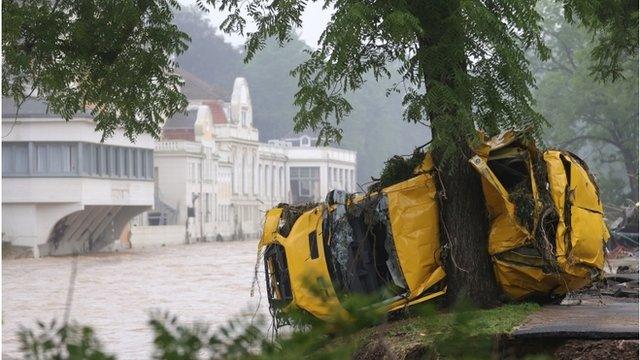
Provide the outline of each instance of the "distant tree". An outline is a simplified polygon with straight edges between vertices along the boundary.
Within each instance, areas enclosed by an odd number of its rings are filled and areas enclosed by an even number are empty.
[[[158,134],[162,120],[186,107],[186,98],[179,92],[180,77],[174,73],[175,65],[172,57],[187,49],[188,36],[173,25],[173,10],[180,7],[175,0],[54,0],[30,0],[24,1],[2,0],[2,95],[13,98],[20,105],[29,94],[47,101],[51,111],[69,120],[79,111],[90,111],[96,123],[96,129],[108,138],[119,125],[124,128],[126,135],[132,138],[141,133]]]
[[[550,55],[539,30],[541,18],[534,1],[510,0],[484,1],[453,1],[449,0],[364,2],[348,0],[324,2],[324,6],[335,11],[319,41],[319,47],[309,53],[310,58],[295,69],[299,88],[294,100],[299,109],[295,119],[295,130],[311,129],[319,132],[323,141],[341,140],[342,132],[339,127],[353,107],[345,98],[345,94],[362,87],[367,73],[373,73],[376,79],[389,78],[396,69],[404,81],[389,90],[398,92],[403,84],[407,89],[404,95],[405,119],[410,122],[429,121],[433,135],[431,148],[441,175],[441,212],[449,299],[454,302],[463,294],[468,294],[478,306],[489,306],[497,302],[497,289],[487,249],[487,217],[479,179],[467,163],[473,152],[468,144],[474,142],[477,127],[492,134],[504,129],[528,126],[537,134],[545,120],[532,107],[533,99],[530,89],[535,83],[524,50],[533,48],[542,60]],[[610,1],[564,0],[567,16],[586,25],[599,36],[600,46],[592,55],[599,61],[593,72],[604,78],[617,78],[620,56],[637,48],[638,1],[624,0]],[[256,31],[247,34],[246,61],[250,60],[263,48],[267,38],[276,37],[281,44],[290,41],[293,30],[301,25],[306,2],[253,0],[201,0],[200,4],[210,4],[217,9],[228,11],[229,15],[220,27],[227,33],[244,33],[248,18],[256,24]]]
[[[604,81],[594,82],[591,77],[593,69],[599,66],[597,58],[595,65],[591,55],[596,45],[584,27],[567,23],[562,15],[560,6],[550,1],[541,3],[541,11],[545,19],[543,33],[551,52],[550,61],[543,63],[534,60],[533,64],[538,80],[538,88],[535,92],[540,112],[555,125],[545,136],[550,141],[550,145],[564,147],[586,154],[594,165],[601,181],[605,201],[619,205],[626,199],[638,202],[638,96],[638,54],[619,55],[619,62],[615,68],[616,82]],[[630,189],[628,193],[622,192],[619,182],[620,178],[624,180],[621,187]]]
[[[293,101],[293,97],[297,90],[297,84],[295,78],[290,75],[290,71],[296,66],[308,58],[304,51],[310,49],[301,40],[294,39],[284,46],[279,48],[277,41],[271,40],[266,42],[263,51],[257,54],[251,62],[245,64],[242,73],[249,81],[254,109],[254,125],[260,129],[260,135],[263,140],[278,138],[292,135],[293,121],[296,111]],[[242,58],[241,54],[237,55]]]

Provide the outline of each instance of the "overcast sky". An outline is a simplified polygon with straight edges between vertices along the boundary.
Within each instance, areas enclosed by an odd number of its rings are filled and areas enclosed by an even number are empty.
[[[303,14],[303,27],[297,30],[300,39],[312,47],[317,47],[317,42],[326,25],[330,21],[331,12],[327,10],[322,10],[323,1],[321,2],[309,2]],[[212,25],[219,27],[220,23],[225,19],[226,15],[212,9],[210,12],[204,14],[206,18],[210,19]],[[227,42],[239,47],[244,44],[244,39],[236,35],[230,36],[223,34]],[[194,0],[180,0],[180,3],[186,6],[194,4]],[[245,30],[251,31],[255,29],[254,24],[249,24]]]

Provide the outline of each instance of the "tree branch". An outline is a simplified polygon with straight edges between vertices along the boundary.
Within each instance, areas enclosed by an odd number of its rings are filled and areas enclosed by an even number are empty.
[[[594,141],[603,142],[612,145],[620,150],[624,150],[624,147],[620,144],[610,139],[598,136],[590,135],[581,135],[565,141],[558,144],[558,147],[564,147],[577,142],[585,140],[588,141]]]

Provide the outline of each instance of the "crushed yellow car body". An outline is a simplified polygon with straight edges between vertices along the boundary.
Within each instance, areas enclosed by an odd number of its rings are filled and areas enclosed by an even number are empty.
[[[369,194],[350,194],[335,190],[329,193],[324,203],[299,206],[280,205],[267,212],[259,248],[263,250],[268,299],[272,312],[283,313],[294,308],[303,310],[320,319],[328,321],[349,316],[342,303],[351,294],[375,295],[377,308],[391,311],[442,296],[446,291],[446,276],[439,260],[440,248],[439,212],[433,162],[430,155],[426,154],[423,161],[413,170],[414,177]],[[609,237],[597,186],[586,165],[576,155],[560,150],[540,151],[528,137],[513,131],[493,138],[484,138],[470,162],[480,175],[487,209],[490,216],[490,231],[488,235],[488,251],[493,261],[495,277],[506,297],[513,300],[536,299],[547,301],[559,299],[569,292],[582,288],[601,275],[604,264],[604,246]]]
[[[582,288],[601,275],[604,264],[604,247],[609,236],[604,220],[604,214],[597,187],[585,164],[575,155],[565,151],[555,150],[539,151],[532,141],[514,132],[508,132],[498,137],[486,139],[470,162],[481,176],[486,205],[491,219],[489,238],[489,252],[493,259],[496,278],[506,295],[511,299],[538,298],[545,299],[560,298],[569,292]]]
[[[388,312],[441,296],[445,293],[444,282],[445,274],[437,258],[439,243],[439,227],[435,183],[429,168],[410,179],[365,196],[355,196],[339,191],[330,192],[325,203],[305,209],[294,215],[293,226],[285,213],[296,209],[285,205],[267,211],[263,233],[259,246],[264,252],[267,292],[272,310],[287,311],[293,308],[301,309],[320,319],[329,321],[348,315],[340,302],[351,294],[364,294],[374,296],[380,301],[373,305]]]

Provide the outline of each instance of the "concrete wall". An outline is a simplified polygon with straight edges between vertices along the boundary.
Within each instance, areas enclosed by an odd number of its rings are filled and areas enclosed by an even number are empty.
[[[132,248],[136,248],[155,247],[160,246],[185,244],[185,229],[184,225],[168,225],[164,226],[132,226],[130,240]]]
[[[89,178],[59,178],[45,177],[31,178],[26,177],[22,178],[2,178],[2,204],[55,203],[78,203],[90,205],[116,205],[151,206],[153,202],[154,186],[152,181],[132,180],[99,179]]]

